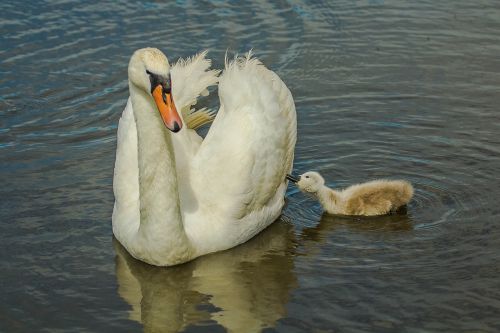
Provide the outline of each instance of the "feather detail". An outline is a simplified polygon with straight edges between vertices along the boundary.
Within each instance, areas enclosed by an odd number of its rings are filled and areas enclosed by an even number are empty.
[[[219,70],[210,70],[211,60],[205,58],[207,51],[205,51],[186,59],[179,59],[171,69],[173,98],[176,104],[179,109],[184,110],[187,106],[187,111],[189,111],[191,106],[196,104],[197,99],[200,95],[207,96],[208,92],[207,88],[218,83]]]
[[[195,130],[205,125],[213,122],[215,118],[215,111],[205,108],[197,110],[192,109],[184,115],[184,119],[186,124],[187,124],[188,128]]]

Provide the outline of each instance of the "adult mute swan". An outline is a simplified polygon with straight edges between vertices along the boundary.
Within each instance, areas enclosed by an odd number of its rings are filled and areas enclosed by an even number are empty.
[[[308,171],[297,178],[287,174],[288,179],[296,183],[298,187],[301,191],[310,193],[316,196],[325,210],[330,214],[349,215],[361,215],[368,216],[383,215],[397,210],[408,203],[412,198],[414,191],[412,186],[409,182],[401,180],[376,180],[350,186],[342,191],[337,191],[325,186],[324,178],[317,172]]]
[[[144,48],[136,51],[131,58],[128,69],[130,97],[118,125],[116,158],[113,185],[115,200],[112,221],[114,235],[133,257],[154,265],[167,266],[183,263],[205,254],[231,248],[248,240],[277,219],[284,204],[284,196],[287,184],[284,176],[291,171],[296,137],[296,115],[292,94],[278,76],[249,55],[226,63],[226,67],[219,79],[217,71],[209,70],[210,62],[203,53],[187,60],[181,60],[171,67],[165,55],[156,48]],[[204,140],[185,122],[199,123],[212,115],[202,110],[194,113],[191,109],[200,94],[207,94],[207,86],[214,85],[219,81],[220,108]]]

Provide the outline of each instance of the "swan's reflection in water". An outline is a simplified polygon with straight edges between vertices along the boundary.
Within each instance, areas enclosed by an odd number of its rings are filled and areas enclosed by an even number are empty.
[[[293,226],[280,220],[250,241],[236,248],[223,252],[201,257],[189,263],[179,266],[167,268],[161,268],[148,265],[134,259],[127,252],[115,239],[114,246],[116,254],[116,273],[119,287],[118,292],[132,307],[129,318],[143,324],[145,332],[175,332],[183,329],[192,324],[202,325],[216,322],[232,332],[254,332],[266,327],[273,327],[277,320],[285,316],[285,308],[291,291],[297,284],[293,269]]]
[[[361,217],[341,217],[324,214],[314,227],[304,228],[297,236],[292,225],[282,220],[276,222],[263,232],[248,242],[230,250],[201,257],[191,262],[176,267],[162,268],[148,265],[132,258],[122,246],[115,240],[116,268],[120,296],[132,306],[129,318],[143,324],[145,332],[176,332],[192,325],[213,325],[217,323],[231,332],[255,332],[267,327],[275,327],[277,320],[286,316],[286,305],[292,290],[297,287],[297,279],[294,270],[294,256],[314,256],[325,241],[339,231],[359,234],[377,232],[388,233],[409,231],[413,229],[411,218],[404,214],[365,218]]]

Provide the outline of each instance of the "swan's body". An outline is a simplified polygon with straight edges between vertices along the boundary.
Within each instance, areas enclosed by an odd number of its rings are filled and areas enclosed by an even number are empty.
[[[185,262],[205,254],[230,248],[245,242],[273,222],[281,214],[286,186],[285,176],[291,169],[296,138],[296,116],[292,95],[279,77],[256,60],[249,57],[229,63],[219,79],[216,71],[209,71],[210,63],[203,53],[187,61],[180,61],[171,68],[164,54],[155,49],[142,49],[135,52],[129,64],[129,80],[130,98],[119,122],[114,181],[115,205],[113,213],[113,232],[122,245],[136,258],[154,265],[168,266]],[[187,112],[198,97],[219,80],[220,109],[204,141],[194,130],[182,125]],[[154,79],[162,80],[171,74],[172,94],[163,80],[163,102],[181,110],[178,119],[174,112],[166,116],[160,111],[161,97],[152,98]]]
[[[414,191],[412,185],[406,181],[400,180],[375,180],[360,184],[353,185],[343,190],[339,191],[334,190],[324,185],[324,180],[320,174],[316,172],[306,172],[297,180],[297,185],[302,191],[310,193],[316,196],[325,210],[330,214],[347,215],[362,215],[366,216],[383,215],[397,210],[408,203],[411,199]]]

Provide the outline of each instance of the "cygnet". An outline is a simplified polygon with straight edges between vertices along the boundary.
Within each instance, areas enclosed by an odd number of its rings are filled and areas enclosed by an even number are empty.
[[[334,190],[326,186],[324,179],[319,173],[310,171],[303,174],[298,178],[287,174],[287,178],[296,184],[301,191],[313,194],[319,201],[324,209],[330,214],[347,215],[359,215],[368,216],[383,215],[397,210],[408,203],[412,198],[414,191],[412,186],[409,182],[401,180],[376,180],[354,185],[340,191]]]

